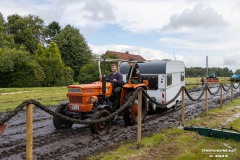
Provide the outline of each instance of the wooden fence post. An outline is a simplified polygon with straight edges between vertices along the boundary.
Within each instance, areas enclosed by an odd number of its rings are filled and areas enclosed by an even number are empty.
[[[231,102],[233,102],[233,83],[231,83]]]
[[[183,127],[185,125],[184,120],[184,114],[185,100],[185,94],[184,96],[185,92],[185,88],[183,86],[182,89],[182,99],[181,112],[181,123]]]
[[[205,90],[205,107],[206,115],[208,115],[208,88],[207,90],[208,85],[206,85]]]
[[[26,111],[26,159],[28,160],[32,160],[33,158],[32,154],[33,146],[33,106],[34,105],[30,104],[28,106],[27,104]]]
[[[220,84],[220,107],[222,108],[223,103],[222,98],[222,84]]]
[[[138,93],[138,124],[137,139],[137,148],[139,149],[141,145],[141,135],[142,127],[141,129],[142,125],[142,91],[141,89]]]

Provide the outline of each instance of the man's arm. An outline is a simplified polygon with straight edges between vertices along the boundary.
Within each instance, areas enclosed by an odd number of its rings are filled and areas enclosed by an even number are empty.
[[[118,73],[118,74],[117,78],[118,76],[117,83],[116,81],[117,86],[122,87],[123,83],[123,77],[121,73]]]

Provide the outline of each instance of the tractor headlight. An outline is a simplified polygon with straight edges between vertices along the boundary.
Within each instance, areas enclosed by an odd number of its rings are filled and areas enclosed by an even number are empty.
[[[81,93],[83,91],[79,88],[68,88],[68,92]]]
[[[93,96],[90,98],[90,102],[93,103],[97,101],[98,101],[98,97],[97,96]]]

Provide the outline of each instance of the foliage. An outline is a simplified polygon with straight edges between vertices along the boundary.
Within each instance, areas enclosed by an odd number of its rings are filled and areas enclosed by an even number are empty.
[[[64,62],[66,66],[68,66],[72,68],[74,72],[74,79],[77,80],[79,73],[80,68],[86,64],[88,64],[92,58],[92,55],[90,50],[84,37],[80,34],[79,30],[69,25],[68,25],[62,30],[61,30],[59,34],[58,34],[53,38],[54,42],[56,42],[60,50],[62,56],[63,62]]]
[[[237,69],[235,72],[235,74],[240,74],[240,69]]]
[[[0,11],[0,48],[7,48],[5,47],[13,48],[14,44],[14,40],[13,35],[9,34],[7,34],[7,30],[6,23],[2,14],[1,13]]]
[[[67,67],[65,67],[62,61],[60,52],[56,44],[57,43],[52,42],[47,48],[43,48],[41,44],[38,45],[38,48],[36,52],[36,58],[37,62],[41,65],[44,71],[45,76],[43,84],[43,86],[59,86],[71,84],[73,83],[73,72],[71,68]]]
[[[99,76],[98,65],[96,62],[91,62],[91,63],[84,65],[80,70],[79,82],[83,84],[90,83],[99,80]],[[107,78],[111,72],[111,66],[112,62],[105,62],[105,67],[103,62],[101,62],[101,71],[102,75],[105,74]],[[106,58],[117,59],[116,55],[109,55],[105,56],[105,54],[103,54],[99,57],[102,58]],[[94,54],[95,58],[97,58],[96,54],[95,56]],[[117,64],[117,62],[114,63]]]
[[[87,64],[83,66],[80,70],[79,83],[82,84],[88,84],[95,81],[99,80],[99,76],[98,67],[97,63],[90,63],[92,64]]]
[[[33,54],[36,50],[37,48],[37,44],[41,42],[43,37],[42,34],[44,27],[44,21],[37,16],[31,15],[30,15],[23,17],[17,14],[15,14],[7,17],[7,21],[8,19],[7,25],[8,33],[14,35],[14,40],[15,44],[19,46],[24,45],[29,52]]]
[[[45,27],[44,34],[46,43],[50,44],[48,43],[52,42],[53,37],[58,34],[60,33],[61,27],[58,22],[54,21],[53,21]]]
[[[11,49],[4,49],[0,55],[0,71],[1,75],[0,84],[1,87],[22,87],[27,86],[25,87],[37,86],[41,86],[42,83],[45,76],[42,68],[34,59],[32,55],[31,55],[27,52],[23,50]]]
[[[230,77],[233,73],[231,69],[230,71],[226,66],[225,68],[213,67],[214,68],[209,68],[208,71],[209,75],[211,73],[215,73],[216,76],[226,77]],[[205,68],[197,67],[192,67],[190,68],[186,68],[185,72],[186,74],[186,76],[196,76],[194,77],[201,76],[205,76],[206,72],[206,69]]]

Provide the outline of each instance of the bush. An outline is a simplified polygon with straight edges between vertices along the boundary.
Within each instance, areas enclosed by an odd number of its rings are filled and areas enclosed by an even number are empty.
[[[36,59],[39,64],[40,64],[44,71],[45,77],[43,82],[43,86],[63,86],[68,85],[73,83],[73,70],[69,67],[65,67],[61,59],[61,55],[58,48],[56,44],[52,42],[47,48],[43,48],[42,45],[38,45],[38,49],[36,52]]]
[[[36,62],[31,54],[23,50],[9,49],[3,49],[0,55],[0,74],[1,72],[0,85],[2,87],[26,87],[41,86],[43,81],[45,77],[42,67]]]

